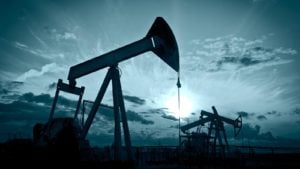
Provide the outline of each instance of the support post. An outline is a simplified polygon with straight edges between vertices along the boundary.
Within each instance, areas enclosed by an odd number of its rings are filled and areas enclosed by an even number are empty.
[[[217,133],[216,126],[217,128],[215,121],[213,123],[212,121],[214,128],[215,126],[214,130],[215,134],[214,132],[215,135],[214,136],[213,149],[213,156],[216,157],[216,149],[217,151],[216,146]]]
[[[82,128],[84,126],[84,122],[85,112],[86,111],[85,108],[85,101],[84,99],[82,107],[82,111],[81,124]]]
[[[60,78],[57,85],[57,87],[53,103],[51,109],[48,121],[50,123],[52,121],[54,113],[58,98],[60,89],[59,85],[60,86],[59,84],[63,82],[62,81]]]
[[[78,113],[80,109],[80,104],[81,106],[82,99],[84,88],[85,87],[81,87],[81,93],[80,93],[76,108],[76,111],[74,117],[75,121],[77,119]]]
[[[129,129],[128,125],[126,112],[125,108],[123,95],[122,93],[122,89],[120,81],[120,76],[118,71],[116,74],[116,78],[118,93],[118,97],[121,115],[123,128],[124,134],[124,138],[126,147],[127,155],[128,160],[133,160],[133,156],[131,146],[131,142]]]
[[[118,87],[117,80],[118,82],[118,75],[119,73],[115,66],[113,66],[112,68],[111,66],[112,72],[112,87],[113,95],[114,113],[114,120],[115,124],[114,135],[114,160],[120,160],[121,158],[121,135],[120,118],[120,109],[118,95],[119,95],[118,92],[119,92]]]
[[[222,124],[222,129],[225,142],[225,146],[228,153],[229,151],[229,146],[226,133],[224,126],[224,124]]]

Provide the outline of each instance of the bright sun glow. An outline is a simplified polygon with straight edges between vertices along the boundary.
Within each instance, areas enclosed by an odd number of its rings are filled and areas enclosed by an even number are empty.
[[[188,117],[193,110],[193,107],[192,102],[189,97],[185,96],[181,96],[180,99],[180,113],[178,110],[178,99],[177,95],[174,95],[167,99],[165,104],[169,111],[175,114],[173,115],[178,118],[179,116],[182,117]]]

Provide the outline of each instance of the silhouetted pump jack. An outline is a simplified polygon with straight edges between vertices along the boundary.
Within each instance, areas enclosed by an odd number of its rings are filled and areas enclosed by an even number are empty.
[[[222,154],[225,155],[225,150],[229,151],[228,150],[228,146],[229,147],[225,130],[224,126],[224,122],[234,127],[234,136],[238,135],[242,127],[242,120],[241,116],[234,120],[228,118],[223,116],[220,116],[214,106],[212,106],[213,113],[212,113],[202,110],[201,113],[200,119],[194,122],[185,125],[180,128],[182,132],[186,134],[184,137],[188,138],[189,141],[192,141],[192,139],[199,139],[196,141],[204,143],[206,147],[201,147],[204,148],[208,148],[207,146],[211,143],[210,139],[213,139],[210,153],[214,156],[216,152],[217,142],[217,140],[222,149]],[[191,133],[193,134],[188,133],[188,130],[193,128],[195,127],[202,126],[207,123],[209,123],[208,133]],[[224,140],[225,144],[224,144],[222,140]]]
[[[45,135],[49,135],[49,131],[53,131],[51,125],[54,120],[53,115],[58,96],[60,90],[79,95],[79,100],[74,118],[76,120],[84,88],[76,88],[76,79],[94,72],[104,68],[109,67],[108,71],[106,75],[86,121],[80,133],[79,137],[81,141],[84,141],[87,134],[97,111],[101,103],[110,81],[112,81],[113,104],[114,110],[114,122],[115,126],[114,133],[114,160],[121,160],[121,127],[120,123],[122,122],[123,127],[125,144],[127,153],[127,159],[132,160],[133,158],[131,148],[131,143],[129,130],[124,102],[120,80],[120,76],[118,68],[118,63],[127,59],[129,59],[145,52],[152,51],[173,69],[177,72],[179,72],[179,55],[177,43],[171,29],[164,19],[160,17],[157,17],[149,31],[145,37],[137,41],[112,51],[79,64],[71,67],[68,76],[69,84],[66,84],[59,80],[52,108],[50,114],[46,132]],[[41,133],[40,131],[35,133]]]

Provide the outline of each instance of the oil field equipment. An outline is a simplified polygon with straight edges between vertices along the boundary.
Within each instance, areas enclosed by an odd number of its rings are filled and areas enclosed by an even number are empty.
[[[74,142],[78,141],[78,145],[85,141],[86,136],[97,112],[109,84],[112,80],[113,107],[114,109],[114,141],[113,145],[114,149],[114,160],[121,160],[121,122],[123,128],[126,151],[128,160],[132,159],[131,141],[124,102],[119,73],[118,64],[120,62],[134,57],[145,52],[152,51],[168,65],[178,73],[179,73],[179,55],[177,43],[174,35],[170,27],[162,17],[157,17],[149,31],[145,37],[139,40],[107,53],[71,67],[68,76],[69,83],[67,84],[59,80],[48,122],[45,125],[41,124],[37,124],[34,128],[35,137],[34,140],[39,143],[59,145],[61,142],[65,142],[59,137],[63,137],[60,133],[66,130],[66,128],[72,129]],[[79,111],[84,88],[80,88],[76,87],[76,79],[107,67],[109,68],[87,118],[82,128],[78,127],[80,124],[77,119],[78,111]],[[79,98],[74,118],[53,118],[56,104],[60,89],[61,90],[72,94],[79,95]]]
[[[181,144],[185,146],[186,149],[192,150],[202,155],[216,155],[217,147],[220,146],[222,155],[225,155],[226,151],[228,151],[229,147],[225,130],[224,123],[226,123],[233,126],[234,130],[234,136],[238,135],[242,127],[242,120],[241,116],[234,120],[228,118],[223,116],[220,116],[214,106],[212,106],[213,113],[202,110],[199,120],[193,122],[185,125],[180,128],[185,135],[181,136],[183,140]],[[207,123],[209,123],[208,131],[206,134],[199,129]],[[189,128],[190,129],[197,127],[197,132],[188,132]],[[218,145],[217,143],[218,140]]]

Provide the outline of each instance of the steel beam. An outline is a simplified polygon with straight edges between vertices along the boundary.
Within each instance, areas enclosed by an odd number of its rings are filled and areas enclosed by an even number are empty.
[[[126,112],[125,108],[123,95],[122,92],[122,88],[121,86],[119,73],[119,71],[117,75],[116,73],[117,79],[116,78],[117,82],[118,95],[120,109],[122,122],[124,134],[124,137],[126,148],[128,160],[133,160],[133,156],[131,146],[131,142],[129,129],[128,124]]]
[[[68,79],[70,82],[75,81],[75,79],[96,71],[106,67],[112,66],[120,62],[140,54],[145,52],[150,51],[160,44],[160,43],[158,38],[144,38],[140,40],[139,40],[127,45],[107,53],[89,60],[71,67],[69,71]]]
[[[98,93],[93,105],[87,119],[83,128],[83,130],[81,136],[82,139],[85,139],[86,136],[94,118],[97,111],[101,103],[104,96],[106,90],[108,86],[111,79],[111,69],[109,69],[106,75]]]

